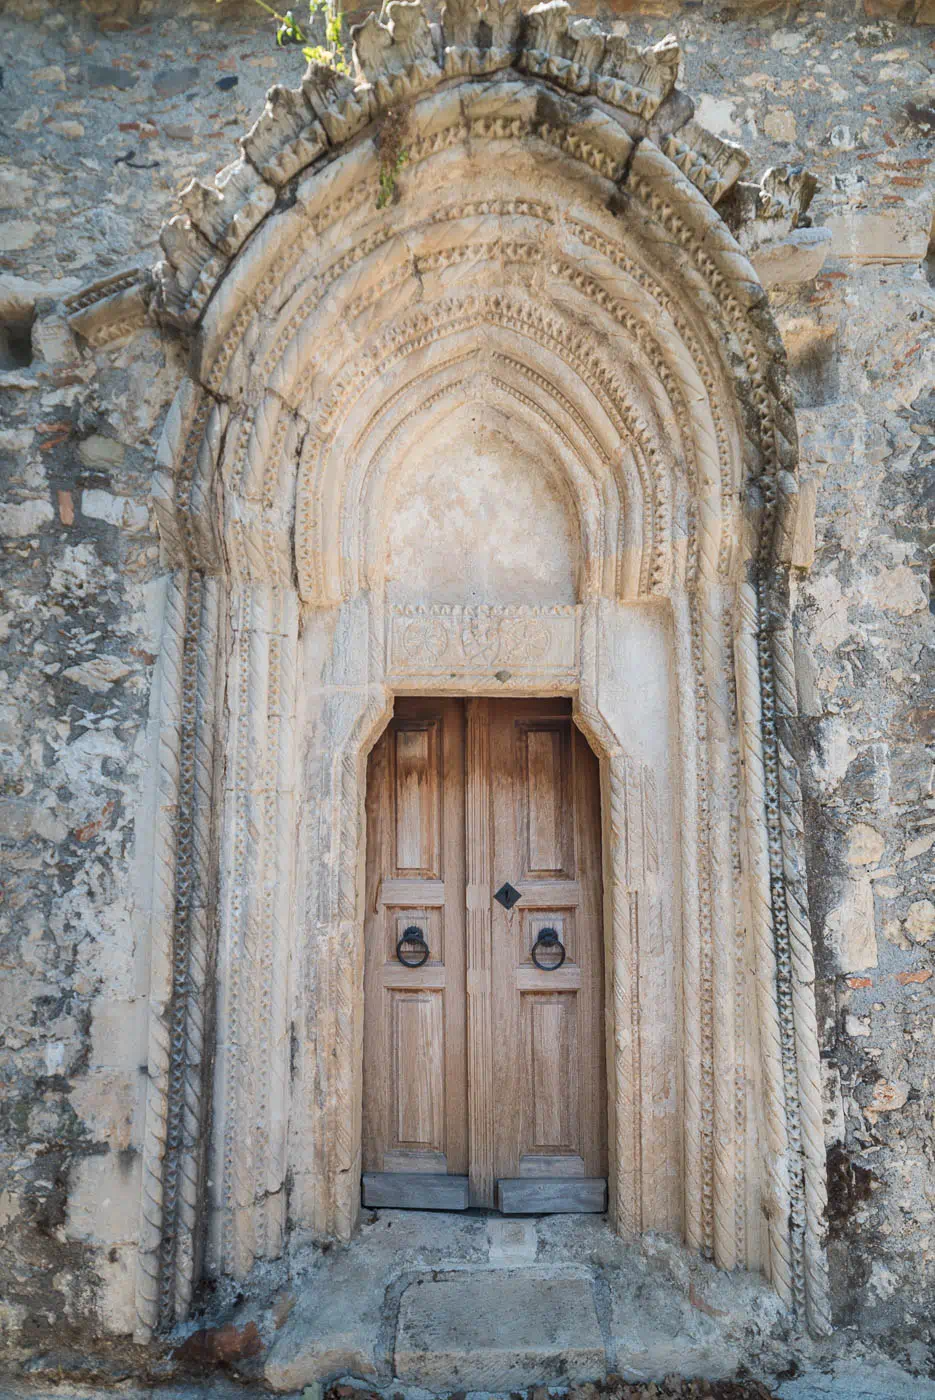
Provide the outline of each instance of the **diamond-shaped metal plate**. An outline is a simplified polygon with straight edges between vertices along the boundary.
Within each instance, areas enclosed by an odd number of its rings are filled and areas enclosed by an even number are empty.
[[[521,893],[517,890],[508,881],[495,893],[494,898],[509,912],[521,898]]]

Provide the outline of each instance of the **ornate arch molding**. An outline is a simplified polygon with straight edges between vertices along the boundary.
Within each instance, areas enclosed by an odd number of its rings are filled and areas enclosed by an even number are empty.
[[[599,754],[611,851],[608,868],[613,1209],[619,1230],[674,1229],[725,1267],[760,1267],[815,1333],[829,1330],[824,1254],[824,1149],[798,780],[784,730],[796,713],[786,583],[795,494],[795,430],[778,341],[761,286],[715,208],[745,168],[743,153],[702,131],[675,82],[679,59],[674,39],[643,52],[570,14],[560,0],[523,15],[515,4],[448,4],[442,28],[428,26],[417,3],[396,2],[355,30],[356,83],[313,69],[297,92],[275,87],[238,160],[209,186],[192,183],[161,236],[166,258],[153,272],[151,312],[192,338],[191,370],[166,421],[155,484],[161,531],[173,568],[159,681],[162,706],[149,1068],[138,1294],[139,1338],[186,1315],[201,1267],[238,1276],[282,1250],[287,1229],[345,1238],[355,1226],[360,1140],[362,790],[367,752],[402,689],[571,693],[577,719]],[[392,607],[385,596],[379,514],[408,442],[469,391],[496,397],[543,439],[578,533],[582,561],[575,602],[527,608]],[[658,771],[628,744],[607,652],[629,616],[668,618],[678,678],[680,850],[676,859],[659,821]],[[650,1037],[640,1013],[648,967],[662,965],[668,921],[680,928],[680,1027],[665,1044]],[[404,104],[409,156],[394,203],[378,211],[380,116]],[[465,642],[481,626],[496,637],[499,671],[471,660]],[[747,1003],[752,980],[758,1022],[752,1051]]]

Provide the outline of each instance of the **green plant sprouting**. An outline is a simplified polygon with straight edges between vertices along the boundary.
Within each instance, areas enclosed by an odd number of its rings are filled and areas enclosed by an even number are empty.
[[[335,0],[308,0],[309,19],[308,26],[312,26],[319,16],[324,16],[326,45],[312,44],[307,30],[297,19],[291,9],[282,14],[264,0],[253,1],[277,22],[276,42],[278,46],[299,45],[306,60],[345,74],[350,72],[342,36],[344,13],[336,7]]]
[[[383,209],[392,201],[399,172],[408,161],[408,149],[405,144],[409,126],[409,110],[402,105],[390,109],[385,115],[379,134],[378,148],[380,157],[379,176],[380,190],[376,208]]]
[[[381,209],[387,206],[392,199],[396,184],[396,177],[408,160],[408,151],[402,149],[391,164],[381,162],[379,174],[380,191],[376,208]]]
[[[289,8],[283,15],[265,0],[253,1],[277,22],[276,41],[279,47],[294,45],[301,46],[303,55],[308,61],[344,74],[350,73],[347,55],[342,36],[344,18],[343,11],[337,8],[338,0],[308,0],[309,27],[322,15],[325,23],[325,45],[312,44],[306,27],[296,19],[294,11]],[[384,119],[379,137],[379,192],[376,208],[383,209],[392,202],[399,173],[408,161],[408,150],[404,142],[408,131],[408,109],[398,107],[390,110]]]

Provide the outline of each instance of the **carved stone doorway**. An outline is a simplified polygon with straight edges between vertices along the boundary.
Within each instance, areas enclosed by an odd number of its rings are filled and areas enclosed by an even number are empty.
[[[636,54],[625,40],[568,27],[566,7],[500,8],[494,46],[475,47],[474,20],[447,6],[442,50],[418,5],[394,5],[391,25],[367,24],[375,80],[357,86],[312,70],[301,93],[275,89],[238,162],[211,189],[195,184],[164,233],[157,299],[165,317],[193,332],[191,371],[166,422],[155,494],[171,577],[160,668],[146,1135],[143,1154],[138,1300],[140,1338],[185,1316],[201,1272],[240,1278],[294,1244],[352,1237],[360,1212],[364,1014],[366,764],[399,696],[563,697],[599,760],[604,848],[609,1213],[620,1234],[669,1230],[725,1268],[760,1269],[817,1333],[829,1328],[824,1250],[825,1150],[798,778],[788,572],[795,507],[795,427],[778,338],[757,276],[714,207],[739,176],[738,152],[699,129],[673,87],[677,49]],[[403,102],[408,161],[387,203],[377,120]]]
[[[604,1210],[606,1202],[607,1112],[603,1036],[603,886],[598,762],[572,720],[570,701],[559,699],[494,700],[439,697],[397,699],[393,718],[372,751],[368,762],[363,1077],[363,1205],[456,1209],[482,1205],[513,1213]]]

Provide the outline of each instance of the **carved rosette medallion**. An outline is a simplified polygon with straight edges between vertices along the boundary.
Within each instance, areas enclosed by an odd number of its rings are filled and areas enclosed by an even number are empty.
[[[412,622],[403,632],[403,644],[407,655],[415,662],[423,661],[428,657],[433,663],[440,661],[448,649],[448,632],[442,623],[436,619],[426,618]]]
[[[513,663],[535,663],[544,660],[548,654],[551,642],[549,630],[539,618],[503,618],[500,628],[501,642]]]

